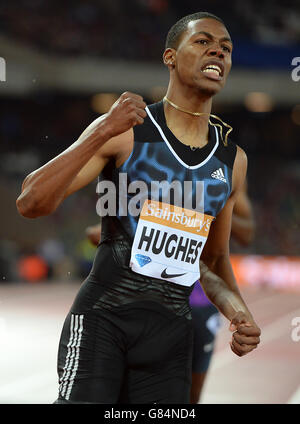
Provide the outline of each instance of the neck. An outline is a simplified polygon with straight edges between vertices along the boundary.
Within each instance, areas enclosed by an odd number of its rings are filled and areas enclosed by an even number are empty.
[[[184,96],[178,92],[169,88],[166,95],[167,100],[164,100],[164,109],[167,125],[174,133],[184,137],[193,139],[197,141],[196,145],[200,147],[204,146],[208,140],[208,124],[211,111],[212,102],[211,98],[199,98],[199,95],[193,95],[189,94]]]
[[[163,99],[163,101],[165,101],[175,109],[179,111],[187,114],[193,116],[198,116],[196,117],[208,115],[210,114],[206,112],[194,112],[187,109],[181,107],[172,102],[172,101],[165,96]]]
[[[176,87],[170,82],[166,95],[167,98],[180,107],[193,113],[206,113],[210,114],[212,107],[212,97],[204,94],[199,91],[192,90],[189,88]]]

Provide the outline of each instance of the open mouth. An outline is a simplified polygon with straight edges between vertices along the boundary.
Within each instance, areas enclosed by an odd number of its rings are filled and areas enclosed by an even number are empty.
[[[223,77],[224,69],[223,65],[211,62],[210,62],[206,64],[205,65],[201,70],[203,74],[204,73],[210,78],[219,80]]]

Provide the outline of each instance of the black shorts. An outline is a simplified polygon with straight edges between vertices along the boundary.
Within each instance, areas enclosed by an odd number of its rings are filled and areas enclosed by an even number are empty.
[[[97,265],[83,284],[65,321],[62,332],[58,354],[59,396],[57,403],[189,403],[191,377],[193,333],[192,320],[187,319],[186,310],[189,306],[188,301],[189,291],[173,284],[142,277],[128,269],[126,256],[129,247],[119,241],[101,244],[98,260],[103,261],[102,266]],[[154,289],[155,284],[162,288],[161,302],[154,298],[157,293]],[[100,267],[102,271],[97,282],[95,280],[95,268]],[[184,294],[179,302],[180,292]],[[168,297],[168,284],[171,292]],[[105,284],[108,279],[111,285]],[[118,256],[118,250],[123,253]]]
[[[193,358],[192,365],[192,369],[194,373],[202,373],[207,372],[215,345],[215,338],[220,325],[220,315],[217,309],[213,304],[202,306],[193,306],[192,309],[193,324],[194,330]]]

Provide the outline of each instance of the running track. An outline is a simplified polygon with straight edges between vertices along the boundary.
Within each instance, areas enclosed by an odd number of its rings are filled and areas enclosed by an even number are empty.
[[[293,328],[291,322],[294,317],[300,317],[300,293],[291,293],[266,289],[244,289],[242,293],[262,330],[261,345],[249,355],[239,358],[232,353],[229,346],[231,335],[228,330],[228,324],[225,320],[218,336],[215,352],[202,397],[202,403],[239,403],[250,404],[265,403],[269,404],[300,403],[300,342],[293,341],[291,336]],[[66,314],[78,289],[79,283],[70,283],[8,284],[0,285],[0,404],[50,404],[57,398],[56,357],[61,328]]]

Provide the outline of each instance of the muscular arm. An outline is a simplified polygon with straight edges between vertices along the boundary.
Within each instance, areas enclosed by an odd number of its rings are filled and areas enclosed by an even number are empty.
[[[209,269],[223,280],[226,284],[221,284],[217,281],[213,285],[210,278],[201,278],[201,283],[205,292],[208,297],[225,316],[230,320],[237,311],[243,311],[251,322],[253,318],[245,303],[242,298],[236,282],[230,262],[229,251],[229,243],[231,228],[231,223],[233,210],[236,199],[242,190],[245,178],[247,166],[247,159],[246,155],[242,149],[238,148],[237,154],[234,165],[233,176],[233,190],[225,206],[218,216],[216,220],[212,225],[207,242],[203,251],[201,258],[203,262]]]
[[[210,299],[230,321],[229,331],[233,332],[230,344],[231,349],[237,356],[243,356],[249,353],[256,348],[260,342],[260,336],[261,332],[244,302],[239,293],[228,286],[225,281],[210,270],[208,268],[201,260],[200,262],[201,274],[201,281],[206,293]]]
[[[200,263],[201,275],[201,284],[207,296],[211,301],[230,322],[230,331],[234,331],[230,345],[233,352],[239,356],[243,356],[255,349],[260,341],[259,337],[261,333],[241,295],[236,282],[232,269],[229,256],[229,242],[233,209],[236,199],[240,194],[245,180],[247,165],[247,159],[245,154],[239,147],[238,149],[233,171],[233,188],[232,193],[225,206],[213,224],[206,244],[202,254]]]
[[[246,180],[240,193],[237,197],[233,210],[232,223],[231,232],[231,236],[242,245],[246,246],[250,244],[254,236],[255,226],[251,203],[248,197],[247,192],[247,185]]]
[[[52,213],[67,196],[83,187],[96,178],[111,157],[118,157],[119,151],[123,152],[122,147],[130,138],[131,128],[135,125],[142,123],[146,113],[144,109],[146,105],[140,96],[127,92],[122,94],[112,107],[108,113],[97,119],[85,129],[77,141],[59,155],[40,168],[28,175],[23,182],[22,191],[16,202],[19,213],[27,218],[34,218]],[[115,149],[117,144],[120,149]]]
[[[85,142],[77,141],[72,146],[40,168],[28,175],[25,179],[22,186],[22,192],[16,202],[19,213],[28,218],[35,218],[39,216],[47,215],[55,211],[59,205],[68,195],[87,184],[95,178],[105,164],[105,160],[95,155],[100,147],[97,141],[85,138]],[[107,138],[104,133],[102,139],[104,143]]]
[[[249,319],[253,321],[253,319],[239,292],[231,288],[226,284],[224,280],[210,270],[204,262],[200,260],[201,280],[201,284],[204,289],[205,293],[212,303],[215,304],[223,315],[231,321],[237,312],[243,312]]]

